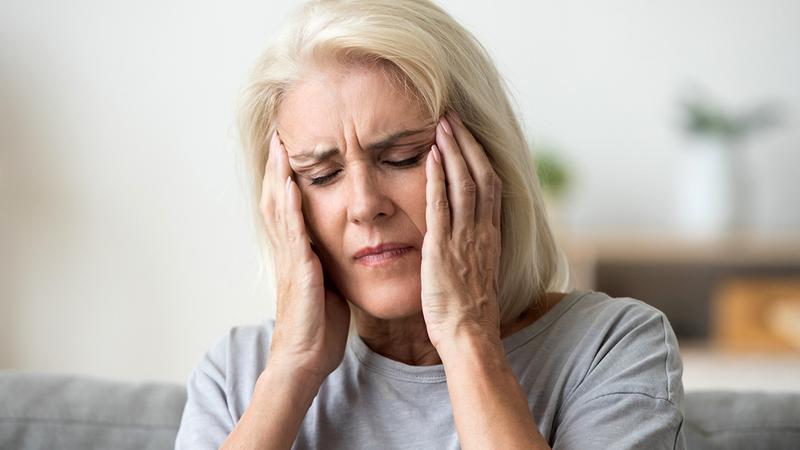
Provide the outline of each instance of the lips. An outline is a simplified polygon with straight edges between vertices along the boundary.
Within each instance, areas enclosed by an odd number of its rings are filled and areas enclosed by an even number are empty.
[[[361,250],[363,255],[354,260],[357,264],[372,268],[383,267],[390,267],[395,263],[403,259],[415,248],[411,246],[387,245],[382,247],[380,246]]]
[[[359,260],[371,255],[380,255],[387,252],[396,253],[414,247],[404,243],[382,243],[373,247],[365,247],[355,253],[354,258],[355,260]]]

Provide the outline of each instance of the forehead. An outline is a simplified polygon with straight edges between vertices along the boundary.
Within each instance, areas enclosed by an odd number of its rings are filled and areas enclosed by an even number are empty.
[[[405,129],[417,128],[428,121],[424,110],[414,97],[397,86],[382,68],[349,67],[345,68],[330,68],[313,72],[287,92],[278,110],[277,119],[277,128],[289,154],[331,147],[345,143],[349,145],[354,138],[363,144],[387,134]]]

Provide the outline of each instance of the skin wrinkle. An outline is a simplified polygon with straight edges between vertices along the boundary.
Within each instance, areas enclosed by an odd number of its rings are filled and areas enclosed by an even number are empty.
[[[385,166],[362,148],[361,142],[372,142],[388,133],[429,127],[431,119],[425,116],[419,107],[386,84],[379,72],[351,69],[345,77],[340,73],[324,74],[311,78],[295,87],[285,99],[278,115],[278,125],[290,159],[302,148],[329,148],[334,144],[343,151],[338,157],[342,171],[326,185],[310,186],[305,181],[300,184],[304,214],[323,266],[344,296],[350,300],[359,334],[372,349],[391,358],[415,364],[439,363],[438,355],[430,344],[421,311],[419,267],[421,263],[420,252],[425,231],[425,175],[423,163],[407,169]],[[352,254],[362,247],[388,241],[406,242],[416,249],[391,266],[390,270],[360,266],[352,262]],[[432,130],[430,140],[435,140]]]
[[[390,134],[405,130],[430,130],[429,143],[435,142],[434,124],[421,105],[388,82],[380,70],[352,67],[345,70],[331,68],[305,79],[288,92],[279,109],[276,124],[289,157],[292,170],[303,175],[303,181],[298,183],[302,197],[302,207],[309,235],[328,278],[350,302],[359,336],[372,350],[391,359],[413,365],[441,364],[441,359],[429,340],[421,306],[420,252],[425,234],[426,192],[425,156],[411,167],[400,168],[386,165],[384,161],[407,159],[416,153],[386,149],[376,152],[366,150],[360,142],[376,142]],[[384,266],[368,267],[355,263],[351,256],[359,249],[380,242],[403,242],[414,247],[406,256]],[[301,149],[330,149],[335,147],[343,151],[316,166],[328,168],[312,174],[320,177],[341,169],[337,175],[323,185],[311,185],[306,172],[312,169],[296,162]],[[533,322],[536,317],[532,310],[502,332],[513,332]]]
[[[372,144],[367,145],[366,149],[375,152],[380,152],[388,149],[405,146],[415,146],[433,142],[433,136],[422,141],[401,144],[397,142],[405,138],[426,132],[431,135],[433,134],[433,125],[419,129],[413,130],[405,130],[391,134]],[[312,161],[312,163],[318,163],[326,160],[334,156],[338,156],[342,153],[338,147],[334,147],[322,151],[312,150],[297,152],[292,150],[290,158],[291,162],[304,161]],[[285,145],[288,151],[291,146]],[[295,168],[301,164],[294,164]]]

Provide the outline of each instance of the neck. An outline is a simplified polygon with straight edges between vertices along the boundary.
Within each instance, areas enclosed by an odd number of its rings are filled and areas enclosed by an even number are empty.
[[[435,348],[430,341],[422,312],[410,316],[397,319],[381,319],[370,316],[362,310],[351,304],[353,309],[357,332],[367,346],[375,352],[390,359],[410,365],[436,365],[442,362]],[[565,295],[552,293],[546,296],[546,300],[542,304],[536,303],[513,322],[501,327],[501,339],[509,336],[533,323],[545,313]]]
[[[366,345],[375,352],[390,359],[410,365],[432,365],[441,364],[441,360],[435,348],[430,341],[422,313],[398,319],[381,319],[370,316],[356,307],[354,313],[358,333]]]

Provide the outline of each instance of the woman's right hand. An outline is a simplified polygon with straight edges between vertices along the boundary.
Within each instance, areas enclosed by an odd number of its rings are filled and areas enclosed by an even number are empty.
[[[286,151],[275,132],[271,137],[261,196],[260,207],[272,250],[277,286],[275,327],[273,333],[267,365],[267,369],[286,370],[293,374],[310,376],[320,384],[343,360],[349,328],[350,312],[346,299],[332,286],[326,286],[320,259],[313,250],[306,228],[301,205],[302,197],[299,188],[292,178],[292,172]]]

